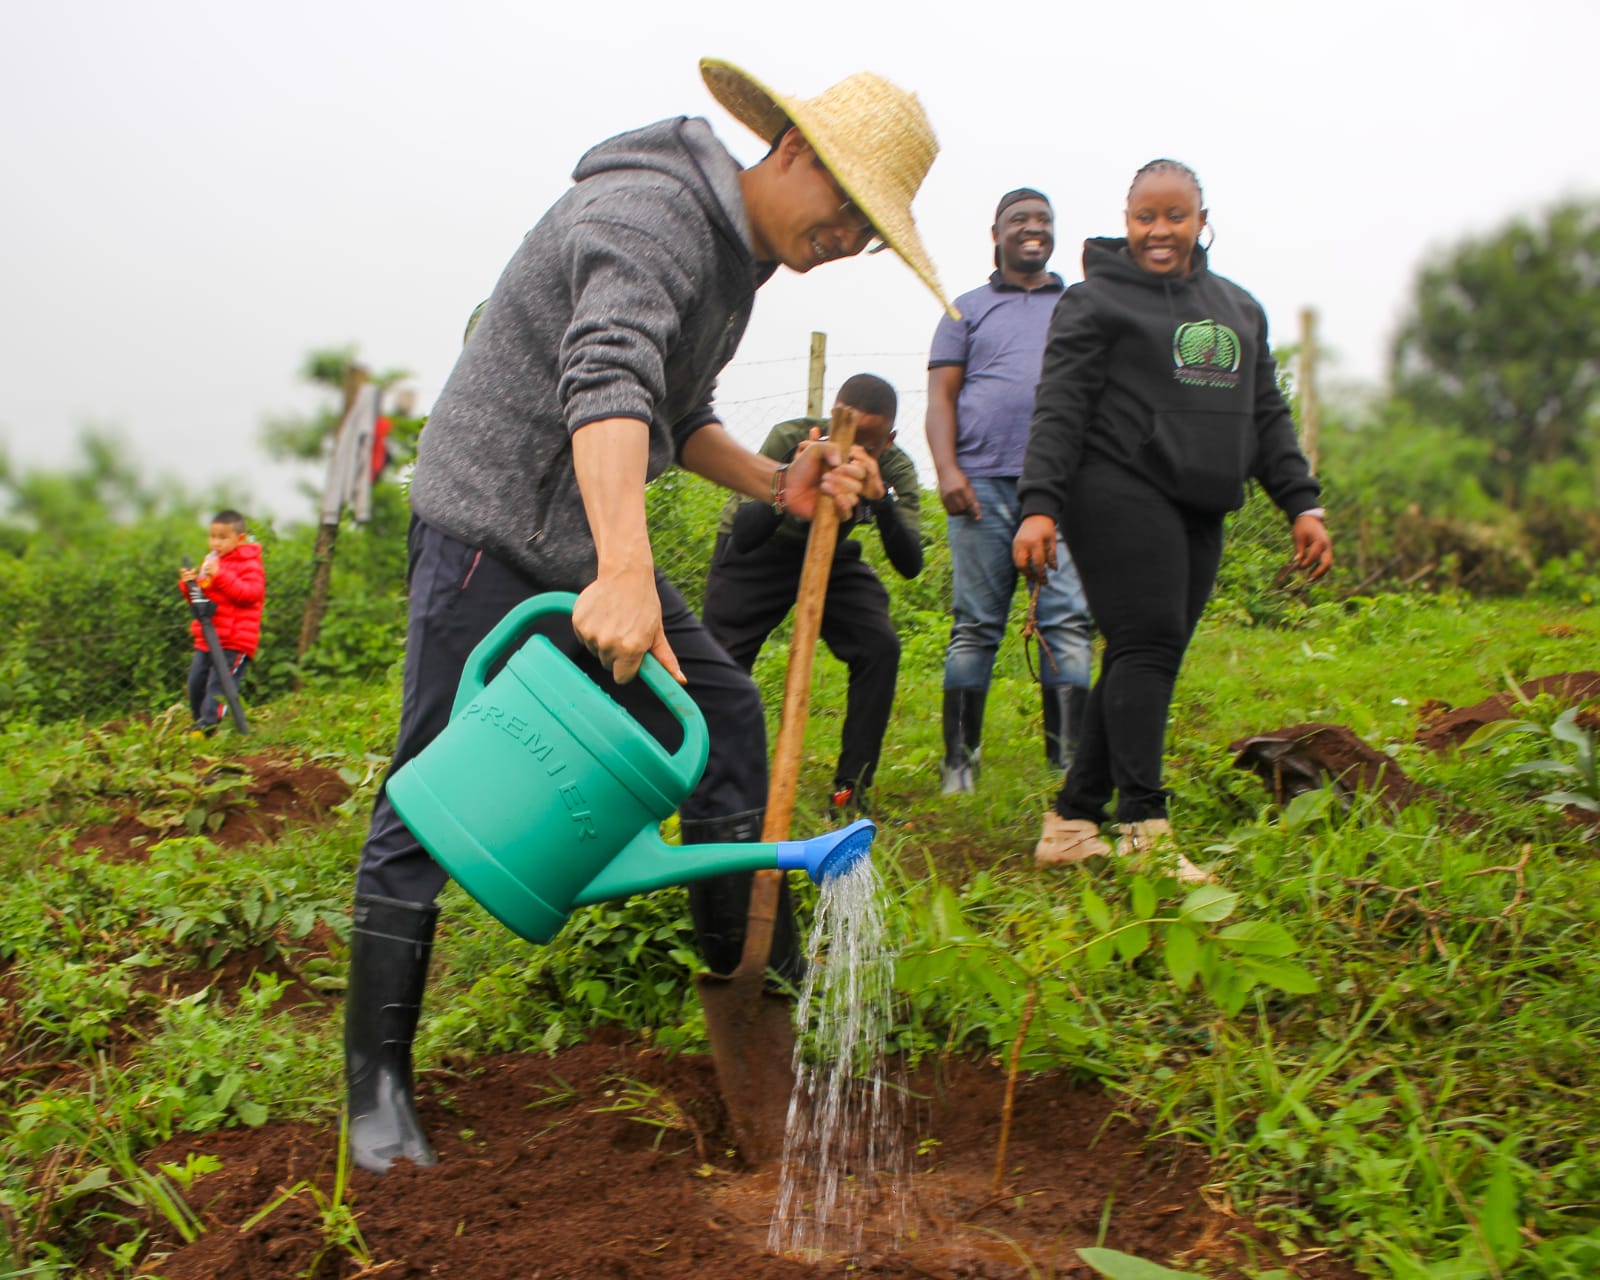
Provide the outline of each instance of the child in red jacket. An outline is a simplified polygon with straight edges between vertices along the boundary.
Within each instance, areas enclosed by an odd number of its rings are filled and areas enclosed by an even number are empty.
[[[179,571],[180,591],[195,581],[216,607],[211,621],[237,687],[258,648],[265,584],[260,544],[248,541],[246,517],[232,509],[218,512],[209,526],[209,552],[199,569],[187,568]],[[189,701],[198,731],[213,733],[227,708],[199,620],[190,622],[196,648],[188,678]]]

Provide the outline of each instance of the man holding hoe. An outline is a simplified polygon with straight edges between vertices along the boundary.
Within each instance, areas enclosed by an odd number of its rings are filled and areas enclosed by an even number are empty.
[[[685,843],[758,838],[767,788],[765,723],[757,690],[655,568],[645,518],[645,483],[675,462],[745,495],[807,519],[827,500],[848,518],[861,490],[863,467],[824,442],[800,451],[787,468],[734,442],[710,406],[716,376],[736,351],[759,287],[782,265],[802,273],[883,240],[942,300],[943,295],[909,207],[938,149],[918,99],[872,73],[855,74],[808,100],[780,95],[729,63],[705,59],[700,69],[715,98],[771,145],[763,160],[743,170],[700,118],[676,117],[600,143],[579,160],[572,186],[529,232],[494,288],[423,432],[412,488],[410,606],[401,721],[391,770],[417,754],[445,726],[467,654],[515,603],[545,590],[579,591],[571,628],[628,704],[632,679],[647,653],[683,682],[707,720],[712,744],[705,774],[680,812]],[[401,1157],[426,1166],[437,1159],[413,1109],[411,1054],[444,874],[379,796],[358,869],[346,1027],[346,1064],[352,1153],[359,1166],[380,1173]],[[728,910],[696,913],[696,933],[709,960],[739,953],[746,921],[739,893],[713,892]],[[792,914],[784,909],[774,938],[772,966],[792,977],[802,963]],[[651,698],[633,708],[648,725]]]

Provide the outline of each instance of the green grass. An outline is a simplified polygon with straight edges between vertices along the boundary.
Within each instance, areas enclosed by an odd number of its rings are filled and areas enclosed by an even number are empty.
[[[1043,762],[1037,697],[1013,638],[1003,648],[988,712],[981,791],[965,798],[938,795],[941,623],[928,621],[907,634],[896,711],[877,787],[886,813],[879,845],[907,997],[895,1041],[913,1056],[1022,1046],[1024,1066],[1101,1078],[1137,1116],[1204,1149],[1215,1162],[1217,1190],[1295,1249],[1333,1243],[1377,1276],[1529,1279],[1600,1274],[1600,1117],[1592,1065],[1600,1053],[1600,870],[1593,841],[1536,800],[1541,779],[1510,775],[1560,745],[1537,734],[1506,735],[1482,750],[1436,759],[1411,745],[1420,704],[1432,698],[1463,706],[1528,677],[1594,666],[1600,609],[1534,600],[1489,603],[1430,597],[1278,601],[1268,628],[1223,596],[1200,630],[1178,690],[1168,747],[1175,820],[1191,856],[1216,868],[1226,891],[1196,900],[1166,880],[1113,869],[1043,877],[1027,857],[1055,783]],[[174,1134],[295,1117],[337,1123],[339,1032],[333,1012],[291,1005],[279,980],[261,974],[234,999],[201,982],[182,996],[152,978],[273,951],[312,986],[339,987],[351,869],[397,713],[398,672],[373,687],[309,692],[252,709],[253,737],[190,742],[177,715],[114,725],[15,726],[5,733],[0,836],[0,985],[7,1071],[0,1078],[0,1275],[68,1273],[96,1225],[144,1205],[182,1233],[182,1170],[149,1173],[134,1158]],[[423,1066],[501,1050],[550,1050],[611,1022],[673,1047],[701,1048],[704,1030],[688,978],[694,963],[681,890],[586,909],[546,948],[517,942],[455,888],[448,890],[419,1049]],[[1230,740],[1307,719],[1344,723],[1449,801],[1449,816],[1423,805],[1396,816],[1364,796],[1346,812],[1316,792],[1277,812],[1256,777],[1231,767]],[[327,825],[240,852],[207,841],[209,762],[248,749],[316,759],[342,771],[358,790]],[[131,806],[200,813],[195,834],[154,846],[146,863],[69,852],[74,834]],[[821,826],[843,708],[844,668],[820,654],[796,830]],[[772,708],[779,702],[783,647],[774,641],[756,671]],[[1549,725],[1558,708],[1540,703],[1527,718]],[[110,1263],[131,1274],[137,1249]]]

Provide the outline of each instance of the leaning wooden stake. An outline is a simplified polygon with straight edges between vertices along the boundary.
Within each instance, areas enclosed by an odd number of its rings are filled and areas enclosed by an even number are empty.
[[[1018,1031],[1011,1048],[996,1156],[992,1190],[992,1195],[998,1197],[1003,1190],[1005,1165],[1013,1116],[1016,1086],[1020,1071],[1020,1057],[1036,1006],[1038,995],[1038,983],[1035,979],[1028,988]]]

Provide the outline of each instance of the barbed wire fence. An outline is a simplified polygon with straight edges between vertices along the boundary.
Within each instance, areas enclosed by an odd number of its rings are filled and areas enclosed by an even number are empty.
[[[104,718],[184,707],[186,675],[193,650],[187,609],[176,590],[176,567],[183,554],[195,555],[195,533],[132,529],[112,552],[74,562],[69,555],[28,579],[28,570],[0,581],[0,721]],[[295,661],[296,637],[314,571],[312,511],[304,524],[278,530],[269,522],[258,527],[270,584],[260,653],[244,691],[248,703],[268,701],[297,683],[380,679],[403,655],[405,530],[403,514],[383,528],[367,527],[348,539],[354,563],[335,567],[323,633],[301,662]],[[935,660],[947,638],[950,579],[945,523],[923,427],[927,404],[926,351],[825,351],[822,412],[828,413],[839,385],[854,373],[873,372],[897,388],[897,443],[915,462],[922,491],[921,520],[926,567],[909,583],[889,569],[875,536],[861,533],[864,554],[884,579],[908,660]],[[652,533],[658,566],[698,606],[726,492],[675,469],[650,486]],[[725,427],[741,444],[757,450],[775,424],[804,414],[813,373],[811,351],[789,357],[735,362],[723,373],[716,404]],[[1260,555],[1236,558],[1219,586],[1224,597],[1255,597],[1280,560],[1281,520],[1258,493],[1234,521],[1233,546],[1260,546]],[[1000,661],[1023,661],[1020,644],[1008,636]],[[1017,592],[1011,637],[1020,626],[1026,593]],[[365,561],[355,549],[367,543]]]
[[[69,548],[49,564],[21,559],[0,584],[0,724],[186,711],[186,677],[194,649],[188,609],[176,589],[176,571],[182,556],[203,554],[203,536],[179,525],[125,531],[110,551],[86,555]],[[252,528],[262,543],[269,581],[261,648],[243,690],[247,704],[269,701],[297,682],[380,678],[402,654],[404,630],[404,525],[350,535],[334,570],[322,634],[301,663],[295,661],[296,639],[314,570],[315,511],[307,509],[304,522],[255,521]],[[734,363],[724,374],[716,405],[727,428],[740,443],[757,450],[774,424],[805,413],[812,355],[804,349],[793,356]],[[908,352],[826,353],[823,410],[826,414],[839,384],[853,373],[867,371],[885,377],[899,393],[898,442],[916,461],[923,486],[933,483],[923,435],[926,353]],[[700,479],[673,472],[653,487],[675,489],[672,500],[701,485],[705,494],[689,500],[655,548],[664,571],[696,602],[702,591],[718,514],[726,495]],[[342,560],[345,551],[377,536],[394,542],[382,575]]]

